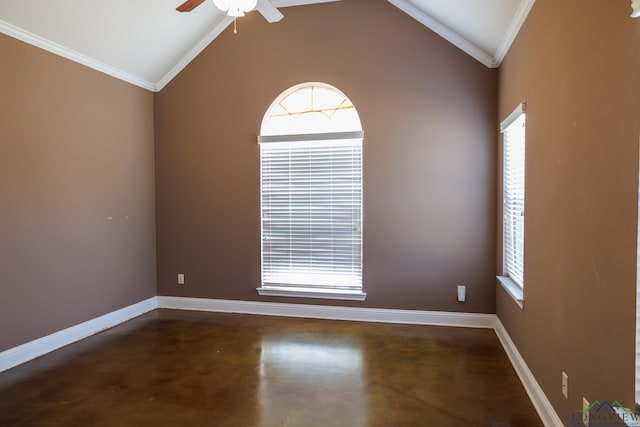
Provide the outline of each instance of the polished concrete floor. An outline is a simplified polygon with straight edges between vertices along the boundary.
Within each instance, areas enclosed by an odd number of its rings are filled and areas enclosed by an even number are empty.
[[[294,426],[308,427],[415,426],[537,426],[542,425],[493,330],[297,319],[229,314],[156,310],[126,323],[0,374],[0,426],[196,426],[271,427]]]

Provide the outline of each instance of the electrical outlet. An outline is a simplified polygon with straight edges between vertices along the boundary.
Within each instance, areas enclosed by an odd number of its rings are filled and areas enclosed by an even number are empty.
[[[562,393],[566,399],[567,397],[568,399],[568,377],[566,373],[564,372],[562,372]]]
[[[184,285],[185,283],[185,275],[183,274],[178,274],[177,277],[177,281],[178,285]]]
[[[457,286],[457,298],[458,302],[465,302],[466,298],[466,286],[462,285],[458,285],[460,286]]]
[[[585,427],[589,427],[589,418],[590,414],[589,409],[590,404],[584,396],[582,400],[583,401],[583,405],[582,422]]]

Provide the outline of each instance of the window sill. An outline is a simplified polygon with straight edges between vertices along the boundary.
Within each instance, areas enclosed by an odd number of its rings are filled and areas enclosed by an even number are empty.
[[[364,301],[366,298],[366,293],[356,291],[338,290],[311,290],[304,288],[278,287],[261,287],[256,289],[259,295],[264,296],[293,297],[324,299],[343,300],[358,301]]]
[[[501,285],[506,291],[508,295],[512,298],[521,309],[524,309],[524,298],[523,289],[520,287],[512,280],[508,277],[500,276],[496,276],[496,277]]]

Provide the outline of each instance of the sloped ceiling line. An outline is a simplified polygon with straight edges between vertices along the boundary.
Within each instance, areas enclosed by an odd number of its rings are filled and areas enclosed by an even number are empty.
[[[148,90],[153,91],[157,89],[155,84],[123,71],[117,68],[101,62],[78,52],[31,33],[4,21],[0,20],[0,32],[6,35],[37,47],[52,53],[116,78]]]
[[[497,50],[495,61],[498,65],[503,61],[510,48],[526,19],[536,0],[525,0],[522,1],[511,22]]]
[[[176,63],[177,64],[155,84],[154,91],[159,92],[211,43],[216,38],[233,22],[233,18],[226,16],[191,49]]]
[[[232,20],[225,16],[191,48],[183,55],[177,61],[158,81],[150,81],[132,74],[34,34],[0,19],[0,31],[10,36],[119,79],[151,91],[160,91],[214,40],[219,35],[229,26]],[[482,49],[468,39],[422,10],[408,0],[387,0],[393,5],[401,10],[489,68],[497,68],[504,58],[533,5],[536,0],[521,0],[518,8],[501,40],[495,55]],[[281,7],[304,4],[328,2],[340,0],[272,0],[275,6]],[[640,0],[632,0],[632,6],[634,10],[634,16],[640,16]]]
[[[489,68],[495,68],[499,67],[535,2],[535,0],[522,0],[507,30],[504,35],[496,53],[495,57],[477,46],[473,43],[455,31],[441,23],[429,15],[414,6],[406,0],[387,0],[392,4],[400,9],[433,31]],[[640,0],[632,0],[639,3]]]
[[[420,10],[406,0],[387,0],[392,4],[445,39],[477,60],[489,68],[495,68],[499,65],[492,56],[482,50],[462,36],[436,20],[429,15]]]

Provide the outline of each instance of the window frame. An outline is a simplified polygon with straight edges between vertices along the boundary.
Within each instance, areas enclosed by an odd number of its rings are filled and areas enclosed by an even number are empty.
[[[524,247],[525,231],[524,227],[526,207],[525,207],[526,155],[526,103],[521,103],[514,110],[500,125],[500,131],[502,135],[502,237],[503,244],[502,249],[502,272],[497,278],[499,282],[520,308],[524,308]],[[511,235],[512,228],[506,222],[516,215],[507,212],[507,206],[512,204],[514,200],[507,200],[508,184],[507,180],[513,178],[513,173],[507,170],[506,156],[509,150],[508,143],[522,143],[522,172],[517,184],[521,189],[521,200],[517,198],[522,204],[523,208],[520,214],[522,218],[521,229],[521,237],[517,243],[520,247],[515,249],[511,255],[508,250],[508,241],[512,240],[518,236]],[[522,141],[509,141],[508,134],[510,128],[522,120],[523,129],[522,136]],[[511,276],[509,264],[520,266],[521,281]],[[516,256],[519,258],[509,261],[509,256]],[[511,192],[515,191],[512,185]]]
[[[270,133],[257,137],[260,145],[260,203],[261,225],[260,229],[261,245],[261,286],[256,289],[259,295],[264,296],[298,297],[362,301],[366,300],[366,294],[363,290],[362,279],[362,225],[363,221],[362,214],[363,195],[362,186],[362,152],[364,135],[354,106],[359,130],[340,132],[313,133],[293,135],[274,135]],[[360,216],[358,225],[360,238],[359,247],[359,254],[355,261],[359,263],[359,286],[355,286],[350,289],[343,289],[336,285],[336,287],[329,285],[325,286],[308,284],[299,286],[290,283],[281,285],[265,282],[265,227],[264,220],[265,211],[263,205],[265,199],[264,194],[263,150],[267,149],[271,143],[275,148],[280,144],[290,143],[293,148],[297,142],[301,143],[301,147],[314,142],[330,143],[331,140],[340,143],[344,141],[351,141],[359,143],[360,173],[360,181],[359,202]],[[262,127],[264,133],[265,125],[273,108],[297,90],[320,85],[335,91],[339,94],[345,96],[337,88],[321,83],[308,83],[295,86],[282,93],[272,104],[265,114]]]

